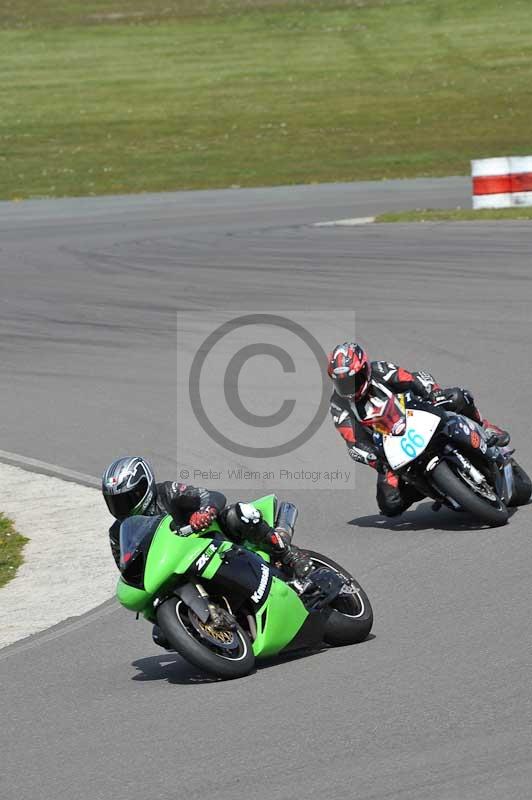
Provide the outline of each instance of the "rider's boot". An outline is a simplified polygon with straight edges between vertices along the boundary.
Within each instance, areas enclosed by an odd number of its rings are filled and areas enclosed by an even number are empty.
[[[312,571],[314,567],[311,558],[298,547],[294,545],[288,545],[279,555],[279,559],[285,569],[292,573],[297,580],[305,580]]]
[[[280,561],[288,573],[293,575],[297,580],[305,580],[314,567],[310,557],[298,547],[292,544],[293,528],[290,526],[282,527],[278,525],[266,534],[265,539],[269,549],[274,557]]]
[[[476,405],[473,397],[469,391],[458,387],[448,389],[444,390],[444,394],[451,405],[451,409],[457,413],[463,414],[479,424],[484,428],[488,445],[503,447],[509,443],[511,434],[485,419]]]
[[[511,438],[509,433],[493,423],[486,419],[483,419],[482,423],[486,436],[488,446],[493,447],[491,446],[503,447],[509,444]]]

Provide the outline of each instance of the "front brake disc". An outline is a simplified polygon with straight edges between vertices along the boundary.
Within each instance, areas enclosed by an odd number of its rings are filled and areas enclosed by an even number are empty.
[[[211,644],[223,649],[234,649],[237,643],[235,632],[228,629],[221,629],[213,627],[208,621],[204,623],[199,618],[190,608],[188,614],[190,622],[200,636]]]

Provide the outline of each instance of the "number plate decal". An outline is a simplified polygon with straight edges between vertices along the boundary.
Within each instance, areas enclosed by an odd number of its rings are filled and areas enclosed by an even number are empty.
[[[426,448],[440,422],[440,417],[429,412],[409,409],[407,417],[407,427],[403,436],[384,435],[383,440],[384,451],[388,462],[393,470],[398,469],[418,457]]]

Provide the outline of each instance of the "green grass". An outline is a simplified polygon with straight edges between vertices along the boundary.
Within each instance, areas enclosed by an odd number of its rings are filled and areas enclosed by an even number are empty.
[[[464,209],[438,210],[431,209],[384,213],[375,218],[375,222],[389,223],[394,222],[421,222],[444,221],[523,220],[532,220],[532,207],[514,208],[500,209],[482,209],[478,210]]]
[[[2,0],[0,15],[0,198],[114,193],[212,187],[265,185],[468,173],[470,157],[532,153],[532,9],[530,0],[355,0],[317,2],[298,0],[161,0]]]
[[[0,587],[4,586],[10,580],[15,577],[16,571],[23,561],[23,557],[22,553],[24,546],[29,540],[16,532],[11,521],[0,513]]]

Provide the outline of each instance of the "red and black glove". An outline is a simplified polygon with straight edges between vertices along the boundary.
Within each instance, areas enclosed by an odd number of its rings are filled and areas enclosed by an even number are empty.
[[[207,506],[196,511],[190,516],[189,524],[194,532],[206,530],[217,517],[217,509],[211,506]]]

